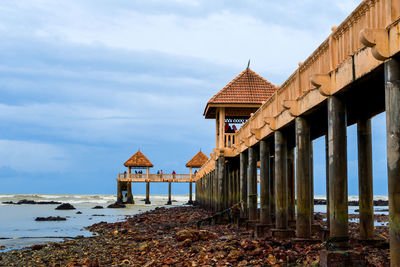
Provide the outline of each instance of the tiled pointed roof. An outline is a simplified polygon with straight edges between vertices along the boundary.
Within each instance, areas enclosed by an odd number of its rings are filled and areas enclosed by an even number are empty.
[[[204,115],[207,117],[207,113],[210,105],[215,104],[262,104],[262,101],[266,100],[275,92],[276,88],[273,84],[269,82],[259,75],[247,67],[245,70],[229,83],[209,100],[205,109]]]
[[[147,158],[139,149],[134,155],[127,160],[124,164],[125,167],[153,167],[153,165]]]
[[[208,157],[201,151],[199,151],[192,159],[187,162],[186,167],[200,168],[208,159]]]

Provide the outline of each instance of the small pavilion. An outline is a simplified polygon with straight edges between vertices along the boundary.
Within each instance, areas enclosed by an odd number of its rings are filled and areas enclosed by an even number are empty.
[[[217,157],[222,156],[230,157],[235,143],[235,130],[228,131],[227,128],[230,129],[230,124],[240,124],[246,122],[255,111],[261,106],[263,101],[265,101],[274,93],[277,88],[272,84],[249,68],[249,66],[209,100],[204,111],[204,115],[206,119],[216,119],[216,146],[214,150]]]
[[[149,199],[150,192],[149,173],[149,169],[153,167],[153,165],[147,157],[139,150],[135,154],[128,159],[124,164],[125,167],[127,167],[127,173],[125,178],[141,178],[146,177],[146,195],[145,204],[150,204],[150,197]],[[117,202],[123,202],[123,197],[122,192],[124,188],[126,188],[127,194],[127,199],[126,203],[134,204],[132,192],[132,182],[124,182],[118,181],[118,187]],[[138,170],[146,169],[146,174],[138,173],[131,174],[132,169],[140,169]]]
[[[193,178],[192,172],[192,168],[200,168],[204,163],[208,161],[209,158],[200,150],[195,156],[186,163],[186,167],[190,168],[189,177],[190,177],[189,188],[189,199],[188,204],[193,204],[192,195],[192,181],[194,177]]]

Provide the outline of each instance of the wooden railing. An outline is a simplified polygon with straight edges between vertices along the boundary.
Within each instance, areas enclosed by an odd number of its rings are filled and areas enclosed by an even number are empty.
[[[188,174],[174,174],[176,175],[170,174],[148,174],[148,179],[151,180],[149,181],[158,179],[157,180],[161,179],[168,180],[178,180],[180,179],[185,180],[190,179],[190,175]],[[119,173],[118,178],[119,179],[147,179],[147,174],[140,174],[134,173],[129,175],[124,173]]]
[[[271,123],[269,129],[263,131],[263,138],[275,130],[273,129],[282,127],[290,121],[283,121],[275,120],[288,108],[283,104],[287,101],[295,101],[302,98],[315,88],[311,83],[310,75],[319,74],[327,74],[333,71],[346,61],[350,59],[353,54],[364,47],[359,38],[360,31],[367,28],[374,29],[384,29],[400,17],[400,13],[398,0],[365,0],[337,27],[332,28],[333,32],[303,63],[299,63],[299,67],[282,85],[253,115],[239,130],[236,137],[236,143],[239,144],[245,143],[246,139],[254,135],[254,129],[260,129],[266,125],[266,118],[270,118]],[[315,101],[314,105],[317,105],[326,98],[319,95],[320,101]],[[307,108],[313,108],[311,103]],[[348,71],[351,77],[351,70]],[[341,84],[335,86],[339,88]],[[341,81],[334,81],[338,83]]]
[[[235,143],[235,133],[225,133],[224,136],[224,144],[226,148],[232,148]]]
[[[215,159],[211,157],[202,165],[202,166],[198,171],[195,177],[194,176],[194,180],[198,180],[199,179],[210,172],[215,169]]]

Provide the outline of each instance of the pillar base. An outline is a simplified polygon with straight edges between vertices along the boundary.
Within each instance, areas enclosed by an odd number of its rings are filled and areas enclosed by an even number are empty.
[[[270,229],[275,226],[271,224],[256,224],[254,234],[255,232],[255,237],[261,239],[265,238],[269,236],[269,229]]]
[[[365,266],[365,263],[362,258],[359,252],[354,251],[352,250],[340,251],[336,251],[322,250],[320,253],[320,266],[326,267],[357,266]]]
[[[172,205],[172,201],[168,200],[166,204],[167,205]]]
[[[190,200],[187,202],[187,205],[194,205],[194,202]]]
[[[132,198],[131,200],[127,200],[126,204],[135,204],[134,200]]]
[[[270,229],[271,236],[277,238],[281,239],[286,238],[290,238],[295,237],[295,231],[292,229]]]
[[[145,203],[146,204],[151,204],[150,200],[147,200],[146,198]]]

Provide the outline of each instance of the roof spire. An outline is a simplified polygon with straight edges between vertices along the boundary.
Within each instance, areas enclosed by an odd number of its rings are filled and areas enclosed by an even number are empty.
[[[250,59],[249,59],[247,67],[247,70],[249,70],[250,63]]]

